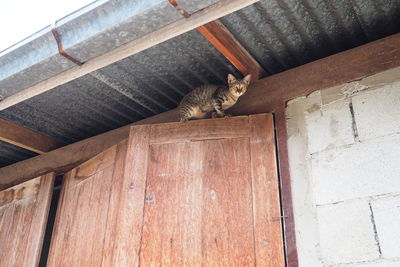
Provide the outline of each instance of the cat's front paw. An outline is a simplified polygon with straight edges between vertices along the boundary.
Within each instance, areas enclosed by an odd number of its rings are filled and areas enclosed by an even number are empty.
[[[181,117],[179,121],[185,123],[183,122],[187,122],[189,119],[185,117]]]
[[[228,117],[232,117],[232,115],[230,114],[224,114],[224,118]]]

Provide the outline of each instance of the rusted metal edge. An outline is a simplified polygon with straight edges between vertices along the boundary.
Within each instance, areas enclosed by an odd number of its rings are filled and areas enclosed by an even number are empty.
[[[183,9],[184,8],[179,7],[179,5],[176,0],[168,0],[169,3],[180,13],[183,17],[188,18],[190,17],[190,14]]]
[[[51,27],[51,31],[56,41],[58,47],[58,51],[60,55],[66,58],[75,64],[79,66],[83,65],[83,62],[82,62],[78,60],[66,53],[63,49],[62,43],[59,35],[57,31],[55,23],[52,23]]]

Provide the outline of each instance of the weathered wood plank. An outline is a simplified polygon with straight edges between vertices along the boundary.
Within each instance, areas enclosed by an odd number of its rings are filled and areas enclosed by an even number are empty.
[[[182,143],[155,144],[151,146],[148,170],[143,232],[140,263],[146,266],[160,265],[173,266],[253,266],[255,262],[254,253],[254,243],[252,199],[252,192],[250,175],[249,138],[232,138]],[[194,129],[198,130],[202,126],[196,125]]]
[[[147,180],[144,215],[144,222],[142,236],[142,243],[140,253],[140,261],[143,266],[201,266],[201,221],[201,204],[202,200],[201,189],[202,181],[198,174],[189,167],[193,164],[199,164],[194,162],[193,155],[193,151],[194,147],[193,143],[181,143],[179,144],[160,144],[152,145],[150,149]],[[184,175],[184,173],[190,173],[190,175]]]
[[[202,241],[203,257],[203,266],[256,266],[254,239],[257,238],[254,228],[253,215],[252,183],[250,175],[250,147],[248,138],[236,138],[238,139],[205,141],[203,147],[204,166],[203,177]]]
[[[190,121],[183,123],[166,123],[161,125],[157,125],[151,128],[151,132],[150,141],[152,144],[157,143],[165,143],[186,142],[198,140],[227,138],[250,137],[248,117],[244,116],[242,117],[235,117],[228,120],[213,119],[209,120]],[[193,131],[193,125],[196,124],[196,131]]]
[[[114,263],[118,266],[139,266],[139,261],[141,237],[143,221],[143,214],[145,194],[148,158],[150,131],[150,126],[144,125],[142,126],[136,126],[131,128],[129,137],[125,167],[120,198],[118,205],[118,215],[117,230],[115,236],[117,241],[114,247]]]
[[[0,203],[0,266],[38,266],[40,257],[50,203],[52,194],[54,179],[54,172],[34,179],[4,191],[0,191],[0,199],[5,200]]]
[[[53,232],[48,261],[47,266],[100,266],[102,262],[103,258],[108,259],[112,258],[112,254],[115,243],[115,235],[110,239],[110,233],[114,235],[116,226],[118,221],[115,215],[119,209],[119,197],[121,194],[121,186],[124,170],[127,142],[125,141],[113,147],[92,159],[82,165],[82,170],[79,166],[65,175]],[[83,179],[79,173],[83,171],[85,175]],[[104,159],[107,159],[107,164],[105,164]]]
[[[0,191],[0,206],[3,206],[9,203],[34,196],[36,195],[39,190],[40,180],[40,179],[36,178],[31,180],[15,186],[6,190]]]
[[[65,145],[64,143],[55,139],[42,134],[6,120],[1,118],[0,119],[0,140],[31,151],[41,154],[56,149]]]
[[[288,158],[288,154],[287,145],[288,139],[286,125],[285,106],[283,102],[275,111],[275,124],[277,136],[276,137],[276,142],[278,154],[279,170],[281,185],[281,194],[284,218],[285,244],[287,263],[288,267],[294,266],[298,266],[298,258],[296,241],[295,226],[292,201],[291,180]]]
[[[283,245],[283,237],[281,219],[279,187],[278,172],[276,160],[275,146],[274,125],[272,114],[250,116],[250,122],[252,130],[252,134],[250,140],[251,168],[253,195],[254,229],[256,262],[257,266],[281,267],[285,266]]]
[[[119,209],[118,210],[119,200],[121,195],[120,193],[122,189],[123,180],[125,169],[125,163],[127,152],[127,143],[129,142],[125,141],[118,144],[115,165],[114,170],[112,174],[112,178],[110,188],[111,188],[109,198],[108,197],[109,205],[106,226],[105,236],[104,239],[101,263],[94,266],[114,266],[114,245],[117,229],[115,226],[115,222],[119,221],[118,217]]]

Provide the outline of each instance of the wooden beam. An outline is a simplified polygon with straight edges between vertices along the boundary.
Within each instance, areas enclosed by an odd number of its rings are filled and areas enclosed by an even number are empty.
[[[287,266],[298,266],[298,258],[296,242],[295,227],[292,198],[291,185],[291,178],[289,166],[289,159],[287,143],[288,138],[286,124],[286,115],[285,104],[281,102],[281,105],[277,106],[275,110],[275,123],[278,157],[279,177],[281,185],[281,195],[283,212],[285,247]]]
[[[396,67],[400,66],[400,33],[392,36],[307,64],[260,80],[252,84],[247,92],[232,109],[231,113],[243,115],[275,111],[277,105],[282,105],[287,100],[306,95],[316,90],[341,84],[359,79]],[[124,127],[78,142],[38,156],[0,169],[0,190],[41,175],[50,171],[61,173],[89,159],[108,148],[127,138],[129,133],[129,125]],[[177,121],[177,110],[172,110],[135,123],[134,125]]]
[[[259,1],[260,0],[222,0],[202,10],[192,14],[189,18],[183,18],[179,20],[152,32],[92,59],[89,60],[81,66],[76,66],[46,80],[38,83],[0,101],[0,111],[17,104],[23,101],[48,91],[58,86],[73,80],[130,56],[196,28],[209,22],[217,19]]]
[[[196,28],[208,41],[230,61],[243,75],[251,74],[253,79],[253,80],[257,80],[265,76],[266,76],[266,72],[263,68],[253,57],[238,41],[232,34],[219,20],[216,20]]]
[[[240,98],[238,103],[232,109],[233,114],[254,114],[273,111],[273,107],[294,98],[307,95],[314,91],[357,80],[396,67],[400,66],[400,34],[396,34],[325,58],[324,58],[263,79],[253,84],[246,94]]]
[[[26,128],[19,125],[6,120],[0,118],[0,140],[31,151],[41,154],[58,148],[66,144],[42,134]]]

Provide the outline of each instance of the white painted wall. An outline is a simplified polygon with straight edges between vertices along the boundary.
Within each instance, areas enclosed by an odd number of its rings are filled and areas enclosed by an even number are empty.
[[[305,267],[333,266],[400,267],[400,68],[396,68],[357,81],[317,91],[308,96],[292,100],[288,103],[287,110],[288,142],[294,209],[297,244],[300,266]]]

